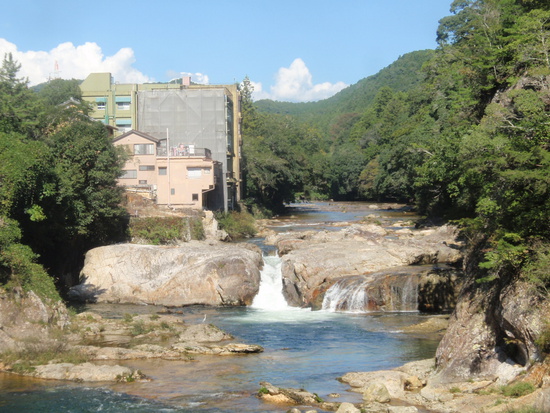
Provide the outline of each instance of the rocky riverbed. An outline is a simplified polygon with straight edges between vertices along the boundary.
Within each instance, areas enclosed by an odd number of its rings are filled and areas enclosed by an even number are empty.
[[[427,266],[439,269],[447,265],[451,270],[443,275],[428,272],[416,275],[417,295],[424,297],[423,310],[446,311],[456,308],[451,316],[438,316],[406,329],[415,334],[444,334],[435,358],[407,364],[400,368],[375,372],[350,372],[339,379],[363,397],[363,403],[343,403],[323,400],[304,389],[282,389],[275,383],[262,383],[258,396],[285,411],[392,412],[505,412],[525,406],[534,406],[537,412],[550,411],[550,363],[535,342],[544,329],[543,321],[550,311],[547,302],[534,296],[521,279],[499,285],[477,287],[471,264],[453,226],[413,230],[408,223],[393,222],[390,229],[368,220],[329,231],[295,231],[281,234],[269,233],[266,241],[276,245],[283,257],[284,295],[294,306],[320,308],[327,291],[339,282],[353,283],[371,277],[379,278],[375,310],[392,310],[395,299],[390,293],[404,288],[401,274],[408,277],[404,268]],[[168,313],[140,315],[129,314],[120,319],[105,318],[89,312],[70,317],[63,305],[48,305],[31,293],[13,292],[0,294],[0,350],[3,354],[0,369],[45,379],[81,381],[147,381],[147,372],[120,365],[125,360],[175,360],[186,363],[199,354],[219,356],[262,352],[260,345],[235,343],[232,337],[208,323],[189,324]],[[261,254],[258,248],[247,244],[230,244],[209,241],[170,247],[131,245],[104,247],[90,251],[82,275],[82,284],[73,289],[73,296],[85,301],[183,306],[193,304],[220,306],[248,305],[258,290]],[[46,363],[37,356],[39,352],[54,353]]]

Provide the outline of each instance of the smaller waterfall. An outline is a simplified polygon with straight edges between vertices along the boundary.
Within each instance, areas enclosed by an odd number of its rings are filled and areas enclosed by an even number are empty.
[[[264,256],[264,267],[261,273],[261,278],[259,290],[251,305],[252,308],[274,311],[286,310],[293,309],[287,303],[282,293],[283,288],[281,268],[281,258],[276,255],[274,256]]]
[[[339,311],[358,312],[366,312],[369,306],[369,297],[367,291],[368,286],[371,280],[361,279],[354,278],[354,279],[347,278],[347,279],[340,280],[333,285],[329,289],[325,294],[322,305],[322,309],[333,312]]]
[[[346,312],[362,313],[372,311],[396,311],[401,312],[418,311],[418,274],[413,271],[397,271],[392,273],[388,272],[382,272],[365,276],[352,276],[341,279],[334,283],[326,292],[323,300],[322,309],[333,312],[341,311]]]

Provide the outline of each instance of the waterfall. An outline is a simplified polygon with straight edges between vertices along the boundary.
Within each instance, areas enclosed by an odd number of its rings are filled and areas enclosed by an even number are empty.
[[[359,313],[371,311],[398,311],[403,312],[418,311],[418,298],[419,290],[417,269],[403,271],[381,272],[364,276],[352,276],[340,279],[333,284],[326,292],[323,300],[322,309],[333,312],[340,311]]]
[[[363,278],[357,279],[358,278],[352,279],[347,278],[338,281],[332,286],[329,289],[325,294],[322,305],[322,309],[333,312],[338,311],[361,312],[365,312],[369,306],[369,299],[367,291],[367,288],[371,281]]]
[[[283,289],[281,266],[281,258],[276,255],[274,256],[264,256],[264,266],[261,272],[261,279],[258,293],[254,299],[251,306],[253,308],[274,311],[287,310],[292,308],[287,303],[283,295],[282,289]]]

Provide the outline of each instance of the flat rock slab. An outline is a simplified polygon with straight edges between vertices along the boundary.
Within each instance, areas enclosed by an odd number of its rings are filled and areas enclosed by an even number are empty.
[[[66,380],[88,382],[96,382],[107,381],[112,382],[133,380],[131,378],[137,378],[136,373],[127,367],[107,365],[98,365],[90,363],[77,364],[67,363],[52,364],[37,366],[33,376],[43,379]]]

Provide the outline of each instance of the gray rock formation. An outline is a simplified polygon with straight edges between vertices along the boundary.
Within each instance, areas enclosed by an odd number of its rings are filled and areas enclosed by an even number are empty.
[[[30,344],[36,342],[45,342],[49,340],[49,333],[52,328],[62,328],[69,324],[69,316],[65,306],[62,302],[52,303],[46,302],[40,298],[32,291],[26,292],[17,289],[9,294],[4,292],[0,293],[0,353],[7,350],[22,349],[26,344]]]
[[[98,365],[90,363],[77,364],[67,363],[54,363],[50,364],[37,366],[33,375],[38,378],[45,379],[65,380],[83,382],[89,382],[116,381],[121,382],[139,380],[143,378],[141,374],[130,369],[130,368],[117,365]]]
[[[287,233],[269,237],[266,242],[275,244],[283,255],[282,262],[284,293],[289,304],[296,306],[319,306],[319,298],[336,280],[345,276],[371,274],[385,269],[413,265],[448,263],[457,265],[463,257],[456,239],[456,230],[451,227],[413,231],[406,229],[389,232],[377,225],[367,225],[355,224],[336,232],[317,232]]]
[[[467,280],[458,300],[457,306],[451,317],[448,329],[437,350],[436,357],[439,374],[438,379],[443,382],[465,380],[469,378],[496,380],[503,384],[508,382],[527,369],[534,361],[541,360],[542,356],[535,342],[545,327],[544,321],[550,312],[550,303],[538,298],[529,285],[519,279],[513,280],[510,284],[503,280],[485,284],[477,284],[472,274]]]
[[[169,306],[179,306],[196,304],[211,305],[248,305],[257,293],[260,279],[260,269],[263,264],[261,252],[258,247],[248,244],[235,244],[200,242],[190,242],[180,246],[157,246],[122,244],[95,248],[87,253],[84,267],[81,273],[81,283],[70,290],[70,297],[75,300],[96,302],[157,304]]]

